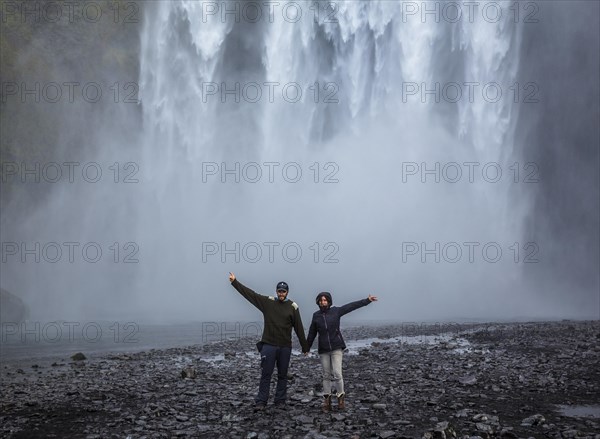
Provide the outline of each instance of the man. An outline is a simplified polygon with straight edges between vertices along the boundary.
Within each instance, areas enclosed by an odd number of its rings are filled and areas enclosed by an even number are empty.
[[[232,286],[245,298],[263,313],[264,327],[262,337],[257,346],[261,355],[261,377],[258,394],[255,400],[255,411],[264,410],[269,397],[269,390],[271,378],[275,365],[277,365],[278,376],[274,405],[281,407],[285,406],[287,387],[287,375],[291,354],[292,341],[291,332],[293,328],[301,345],[303,353],[307,354],[308,348],[298,306],[287,298],[289,288],[286,282],[279,282],[276,287],[276,296],[266,296],[258,294],[240,283],[236,278],[234,274],[230,272],[229,277]]]

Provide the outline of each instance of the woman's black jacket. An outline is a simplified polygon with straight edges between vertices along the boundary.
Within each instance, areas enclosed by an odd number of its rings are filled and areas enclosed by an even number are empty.
[[[369,299],[363,299],[358,301],[352,302],[339,307],[332,306],[325,310],[321,309],[317,311],[313,314],[312,321],[309,330],[307,340],[309,351],[318,332],[319,337],[318,344],[318,354],[334,351],[338,349],[345,349],[346,347],[340,331],[340,320],[342,316],[361,307],[368,305],[370,303]]]

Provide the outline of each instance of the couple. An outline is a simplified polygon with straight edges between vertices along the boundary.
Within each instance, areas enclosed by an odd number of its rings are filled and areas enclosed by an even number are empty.
[[[261,377],[258,394],[255,400],[255,411],[264,410],[268,400],[271,377],[275,366],[277,364],[278,377],[275,398],[275,406],[285,407],[287,384],[287,373],[290,360],[292,343],[291,332],[293,328],[301,345],[304,355],[307,355],[318,332],[319,337],[318,346],[323,372],[324,411],[331,411],[332,387],[333,382],[338,400],[338,409],[345,409],[345,396],[342,373],[342,357],[345,346],[340,330],[340,319],[343,315],[377,300],[375,296],[349,303],[341,307],[332,307],[332,298],[330,293],[326,292],[319,293],[316,299],[319,310],[313,316],[307,340],[305,336],[298,305],[287,298],[289,290],[287,283],[279,282],[276,287],[276,296],[266,296],[258,294],[238,281],[231,271],[229,277],[231,284],[238,292],[263,313],[264,327],[261,340],[257,345],[261,355]]]

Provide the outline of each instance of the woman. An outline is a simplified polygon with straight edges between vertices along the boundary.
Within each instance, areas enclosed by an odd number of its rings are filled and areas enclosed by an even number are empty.
[[[343,351],[346,347],[340,331],[340,319],[344,315],[377,300],[377,297],[370,295],[365,299],[349,303],[340,307],[332,307],[332,295],[328,292],[320,292],[316,298],[316,302],[320,309],[314,313],[307,338],[308,347],[309,351],[318,332],[319,335],[318,352],[320,356],[323,374],[323,390],[324,394],[323,411],[327,412],[331,410],[332,383],[335,387],[335,393],[338,399],[338,409],[345,409],[345,396],[342,373],[342,363]]]

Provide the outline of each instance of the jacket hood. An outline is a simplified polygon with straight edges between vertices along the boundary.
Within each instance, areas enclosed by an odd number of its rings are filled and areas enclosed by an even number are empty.
[[[332,305],[332,297],[330,293],[328,292],[322,292],[318,294],[316,298],[316,303],[319,307],[320,306],[319,302],[321,298],[321,297],[325,297],[327,300],[330,308]]]

